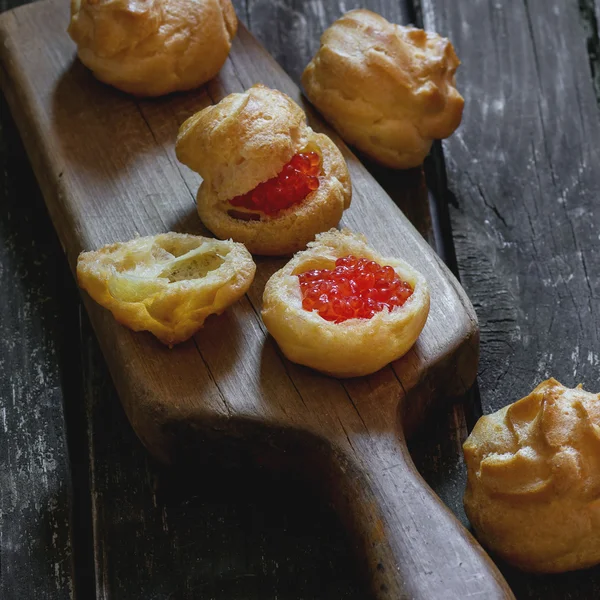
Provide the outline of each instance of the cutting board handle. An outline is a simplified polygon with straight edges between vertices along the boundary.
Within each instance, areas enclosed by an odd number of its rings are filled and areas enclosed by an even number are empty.
[[[337,474],[333,476],[335,502],[361,547],[360,552],[366,561],[374,596],[378,600],[406,599],[417,600],[461,600],[473,596],[489,600],[514,599],[512,592],[494,564],[475,540],[427,485],[417,471],[401,436],[378,436],[352,439],[352,456],[342,455],[337,462]]]

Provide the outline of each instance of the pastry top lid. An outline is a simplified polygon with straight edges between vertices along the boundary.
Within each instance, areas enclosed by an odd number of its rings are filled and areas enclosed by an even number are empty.
[[[282,92],[257,83],[245,92],[231,94],[222,99],[218,104],[208,107],[186,120],[180,128],[176,146],[177,157],[183,163],[200,174],[218,198],[224,201],[252,190],[260,183],[276,176],[287,162],[307,144],[309,135],[313,131],[307,126],[305,113],[292,99]]]

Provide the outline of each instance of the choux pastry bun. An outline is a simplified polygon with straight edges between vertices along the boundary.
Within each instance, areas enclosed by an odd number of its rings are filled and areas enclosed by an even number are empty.
[[[347,13],[331,25],[322,35],[320,48],[302,75],[302,84],[309,99],[335,128],[345,141],[353,145],[377,161],[389,167],[403,169],[420,165],[430,150],[433,140],[447,138],[460,125],[464,101],[455,87],[455,74],[459,61],[450,42],[435,33],[390,23],[379,15],[368,10],[358,9]]]
[[[468,471],[467,487],[464,499],[466,512],[481,542],[507,561],[526,571],[551,573],[584,568],[600,563],[600,394],[588,393],[580,387],[568,389],[552,378],[536,387],[528,396],[494,413],[481,418],[464,444],[464,453]]]
[[[191,117],[181,125],[176,145],[177,156],[180,161],[201,175],[203,180],[197,196],[198,213],[204,224],[219,238],[230,238],[243,243],[253,254],[284,255],[303,249],[317,234],[336,225],[351,201],[351,181],[345,161],[340,151],[326,135],[316,133],[307,125],[305,113],[291,98],[281,92],[259,84],[242,93],[230,94],[215,105],[208,107]]]
[[[253,280],[256,268],[251,256],[242,244],[173,232],[154,236],[141,237],[125,242],[108,245],[96,251],[81,253],[78,259],[77,270],[78,283],[96,302],[111,311],[117,321],[135,331],[148,330],[164,343],[170,346],[190,338],[211,314],[219,314],[245,294]]]
[[[270,278],[264,290],[262,315],[265,325],[289,360],[338,377],[351,377],[371,374],[407,353],[419,336],[428,316],[430,300],[428,286],[423,276],[399,258],[383,257],[368,246],[364,237],[346,230],[340,231],[333,229],[320,235]]]
[[[237,30],[237,20],[231,0],[71,0],[71,20],[68,32],[77,45],[79,58],[100,80],[126,92],[140,96],[159,96],[173,92],[196,88],[214,77],[222,67],[230,51],[232,40]]]

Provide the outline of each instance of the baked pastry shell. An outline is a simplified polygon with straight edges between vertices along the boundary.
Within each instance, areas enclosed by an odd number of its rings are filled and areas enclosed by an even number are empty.
[[[538,386],[526,397],[494,413],[481,417],[463,446],[468,475],[464,503],[466,513],[480,541],[506,561],[526,571],[541,573],[556,573],[589,567],[600,563],[600,396],[580,389],[568,389],[554,379],[549,379]]]
[[[217,236],[221,238],[229,237],[244,244],[253,254],[266,255],[282,255],[291,254],[305,248],[308,243],[314,239],[317,233],[328,230],[338,224],[345,209],[350,206],[352,191],[351,181],[343,156],[335,144],[325,134],[317,134],[311,130],[307,134],[307,150],[315,149],[321,156],[321,174],[319,178],[319,188],[310,194],[301,202],[272,216],[261,216],[260,220],[244,220],[233,217],[227,212],[234,209],[238,212],[243,212],[237,207],[233,207],[229,201],[219,201],[207,181],[202,183],[197,196],[197,206],[199,215],[204,224]]]
[[[220,70],[227,58],[237,29],[237,18],[231,0],[71,0],[71,20],[68,31],[78,47],[78,55],[82,63],[92,71],[96,78],[125,92],[140,96],[158,96],[196,88],[213,78]]]
[[[428,315],[430,299],[428,286],[424,277],[401,259],[384,257],[368,246],[364,237],[345,230],[332,230],[317,236],[305,251],[299,252],[280,270],[269,279],[264,290],[262,316],[267,328],[289,360],[337,377],[352,377],[370,374],[407,353],[416,341],[424,326]],[[351,319],[337,324],[324,320],[317,312],[303,310],[301,291],[297,275],[312,269],[334,268],[336,259],[350,255],[371,260],[383,266],[390,265],[401,279],[409,283],[413,289],[413,293],[403,306],[389,312],[385,310],[378,312],[370,319]]]
[[[117,321],[135,331],[149,330],[162,342],[170,346],[190,338],[211,314],[219,314],[245,294],[253,280],[256,268],[251,256],[244,246],[233,242],[170,232],[153,236],[142,237],[105,246],[99,250],[81,253],[78,259],[77,270],[78,283],[97,303],[111,311]],[[200,278],[185,278],[185,273],[207,270]]]
[[[455,72],[460,63],[450,42],[433,32],[393,24],[372,11],[357,9],[348,12],[330,26],[322,35],[320,48],[302,74],[302,84],[308,98],[346,141],[387,167],[402,169],[420,166],[430,150],[433,140],[447,138],[461,122],[464,100],[455,87]]]

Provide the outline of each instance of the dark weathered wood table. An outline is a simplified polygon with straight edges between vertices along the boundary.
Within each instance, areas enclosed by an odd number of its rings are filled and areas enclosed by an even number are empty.
[[[145,599],[364,598],[366,593],[356,575],[350,546],[332,511],[299,482],[234,463],[195,473],[166,472],[150,461],[123,415],[6,104],[2,100],[0,124],[0,295],[0,598],[141,598]],[[459,446],[480,412],[493,411],[527,393],[539,381],[551,374],[569,386],[581,382],[592,391],[600,390],[600,209],[595,206],[600,198],[600,44],[597,27],[600,9],[592,0],[422,0],[417,7],[403,1],[311,2],[237,0],[238,15],[296,81],[317,46],[320,32],[345,10],[364,5],[397,22],[419,22],[451,38],[463,63],[457,80],[467,103],[462,126],[428,165],[428,178],[436,199],[424,204],[420,172],[392,173],[373,167],[373,172],[434,247],[458,273],[478,312],[482,334],[479,390],[441,414],[412,443],[415,459],[427,481],[467,526],[461,502],[465,473]],[[526,575],[499,564],[518,598],[600,598],[600,568],[551,578]],[[18,0],[0,0],[2,10],[19,4]]]

